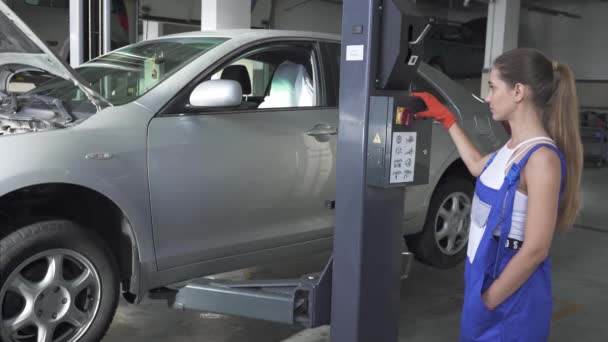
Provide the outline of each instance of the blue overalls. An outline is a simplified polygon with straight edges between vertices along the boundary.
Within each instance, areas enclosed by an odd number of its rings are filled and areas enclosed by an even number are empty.
[[[551,144],[541,143],[532,147],[519,162],[512,165],[500,189],[496,190],[484,185],[479,178],[476,185],[475,193],[479,200],[490,206],[487,223],[472,262],[468,257],[465,266],[465,289],[460,342],[483,341],[517,341],[526,342],[547,341],[549,335],[552,311],[552,299],[550,265],[550,258],[543,261],[524,284],[501,304],[492,311],[488,310],[481,297],[518,251],[507,247],[515,196],[520,180],[520,173],[530,156],[540,147],[547,147],[555,151],[561,159],[562,189],[566,171],[565,159],[561,151]],[[498,242],[493,236],[494,229],[500,225],[500,237]],[[494,152],[484,169],[488,167],[496,155]]]

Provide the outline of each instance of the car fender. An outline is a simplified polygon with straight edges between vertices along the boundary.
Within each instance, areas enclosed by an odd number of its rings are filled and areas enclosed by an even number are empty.
[[[46,184],[64,184],[75,185],[92,190],[106,197],[120,209],[131,226],[143,273],[155,271],[156,265],[153,244],[153,234],[151,221],[146,159],[146,129],[128,129],[128,133],[123,132],[117,133],[107,129],[79,129],[80,127],[70,128],[0,137],[0,143],[3,149],[3,161],[0,165],[0,197],[15,191],[32,186]],[[110,151],[108,158],[104,160],[105,151]]]

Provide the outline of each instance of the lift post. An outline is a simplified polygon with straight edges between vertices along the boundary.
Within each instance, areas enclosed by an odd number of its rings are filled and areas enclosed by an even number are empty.
[[[430,141],[422,142],[420,138],[430,136],[430,122],[418,123],[411,122],[411,113],[421,109],[420,104],[406,95],[422,55],[422,41],[428,29],[424,20],[416,15],[416,5],[410,0],[345,0],[343,6],[341,71],[340,82],[340,132],[338,138],[337,171],[336,225],[334,239],[334,263],[332,287],[331,322],[331,340],[335,342],[397,341],[400,300],[400,253],[404,247],[402,232],[404,205],[404,184],[425,183],[424,174],[418,168],[426,163],[426,179],[428,183],[428,159],[430,151]],[[414,139],[407,150],[412,149],[417,156],[406,169],[402,164],[396,165],[393,153],[404,137]],[[407,133],[396,135],[392,130],[405,120],[408,125],[401,125]],[[404,177],[406,170],[411,177]]]

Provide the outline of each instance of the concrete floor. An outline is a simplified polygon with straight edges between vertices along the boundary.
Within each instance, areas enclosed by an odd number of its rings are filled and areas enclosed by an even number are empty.
[[[585,169],[582,191],[584,203],[578,227],[570,232],[556,237],[552,252],[553,265],[554,317],[550,341],[608,341],[608,327],[604,319],[608,314],[608,253],[606,247],[608,243],[608,195],[608,169]],[[239,318],[189,312],[180,312],[167,308],[165,302],[145,301],[142,305],[136,306],[121,304],[104,342],[141,341],[171,342],[192,341],[219,342],[256,341],[265,342],[280,341],[301,342],[328,341],[328,327],[306,332],[298,327]],[[401,295],[401,324],[399,341],[415,342],[454,341],[458,339],[460,313],[463,288],[462,266],[449,270],[437,270],[415,262],[410,278],[403,283]],[[305,260],[293,260],[288,263],[264,266],[247,272],[255,278],[292,277],[319,270],[324,264],[326,256],[319,256]]]

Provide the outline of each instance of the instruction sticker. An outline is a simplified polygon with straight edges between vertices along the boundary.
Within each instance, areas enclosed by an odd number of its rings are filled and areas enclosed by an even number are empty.
[[[348,45],[346,48],[346,60],[349,61],[363,61],[364,57],[364,45]]]
[[[393,135],[390,174],[390,184],[398,183],[411,182],[414,180],[414,175],[416,152],[416,148],[417,132],[394,132]]]

